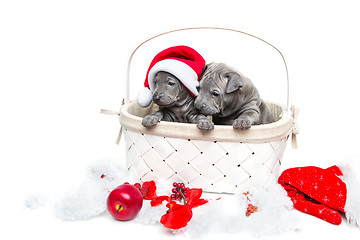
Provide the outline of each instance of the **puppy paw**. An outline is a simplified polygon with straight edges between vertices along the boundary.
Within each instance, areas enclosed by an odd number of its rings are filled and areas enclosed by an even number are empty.
[[[149,127],[154,126],[159,122],[160,122],[160,120],[158,116],[154,115],[148,115],[144,117],[142,121],[142,125],[145,127]]]
[[[235,121],[233,123],[233,128],[236,129],[245,130],[250,128],[252,123],[251,122],[251,121],[247,119],[239,118],[240,119],[235,119]]]
[[[206,130],[204,131],[213,130],[214,128],[214,123],[211,121],[207,119],[200,119],[198,123],[197,122],[197,127],[201,130]]]

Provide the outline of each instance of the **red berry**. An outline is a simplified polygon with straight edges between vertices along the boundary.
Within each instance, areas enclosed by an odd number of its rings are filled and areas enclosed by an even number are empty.
[[[169,197],[174,200],[176,199],[176,198],[175,194],[173,194]]]
[[[177,191],[176,187],[175,189],[174,187],[172,190],[173,193],[176,193]]]
[[[173,187],[178,187],[178,185],[175,181],[173,184]]]
[[[178,185],[182,188],[186,186],[185,185],[184,183],[180,183],[180,185]]]

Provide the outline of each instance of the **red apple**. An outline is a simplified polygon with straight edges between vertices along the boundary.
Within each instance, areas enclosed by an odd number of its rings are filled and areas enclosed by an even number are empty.
[[[137,188],[132,185],[128,184],[123,184],[114,189],[109,195],[107,201],[107,208],[109,212],[115,219],[124,221],[133,219],[139,212],[141,210],[143,202],[143,198],[141,192]]]

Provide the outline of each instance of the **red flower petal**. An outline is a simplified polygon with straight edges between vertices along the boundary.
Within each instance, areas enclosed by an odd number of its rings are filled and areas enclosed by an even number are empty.
[[[170,202],[170,197],[166,196],[159,196],[152,200],[151,201],[150,203],[152,207],[155,207],[161,205],[163,201],[167,201]]]
[[[149,189],[148,185],[143,185],[140,191],[141,191],[143,198],[146,196],[147,196]]]
[[[152,200],[156,198],[157,198],[156,191],[156,185],[154,181],[147,181],[149,182],[144,182],[142,188],[144,188],[148,190],[143,198],[143,199],[148,200]]]
[[[172,229],[179,229],[185,227],[187,224],[191,219],[193,214],[192,212],[192,208],[197,207],[204,204],[208,202],[207,200],[201,199],[200,198],[202,194],[202,189],[190,189],[186,191],[188,195],[187,202],[187,203],[183,205],[178,204],[174,201],[168,201],[170,202],[166,206],[170,209],[168,213],[162,216],[160,222],[166,227]]]
[[[202,205],[208,202],[208,201],[204,199],[200,199],[200,198],[202,194],[202,189],[190,189],[187,191],[188,197],[188,199],[187,204],[192,208],[194,208]]]
[[[171,202],[167,205],[169,205],[170,212],[166,214],[161,217],[160,222],[166,227],[170,229],[179,229],[185,227],[192,217],[192,213],[191,209],[188,204],[182,205],[180,205],[173,202]]]

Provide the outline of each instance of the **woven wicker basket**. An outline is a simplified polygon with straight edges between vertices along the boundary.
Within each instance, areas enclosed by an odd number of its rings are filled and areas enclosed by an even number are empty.
[[[126,147],[126,155],[129,171],[134,180],[142,182],[150,180],[183,182],[190,187],[198,187],[210,192],[228,193],[235,192],[243,187],[256,184],[262,186],[277,179],[279,175],[279,170],[288,138],[294,129],[294,120],[289,107],[289,96],[287,92],[287,106],[275,103],[267,102],[277,121],[270,124],[254,126],[244,131],[235,131],[232,126],[215,126],[214,130],[206,132],[199,130],[195,124],[167,122],[163,121],[153,128],[144,128],[141,123],[143,117],[156,111],[157,106],[153,104],[146,108],[140,107],[136,101],[129,101],[129,71],[132,57],[137,49],[151,39],[177,31],[185,31],[190,29],[180,29],[158,35],[144,42],[137,47],[129,59],[126,89],[126,100],[120,111],[120,121]],[[213,28],[195,28],[199,29],[213,29],[245,34],[236,30]],[[263,40],[247,34],[249,36],[261,41],[274,48],[282,55],[277,49]],[[289,87],[287,78],[287,91]]]

